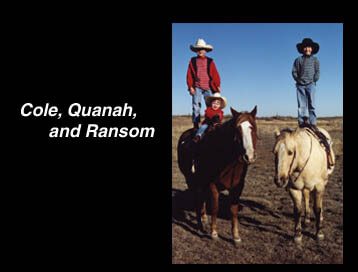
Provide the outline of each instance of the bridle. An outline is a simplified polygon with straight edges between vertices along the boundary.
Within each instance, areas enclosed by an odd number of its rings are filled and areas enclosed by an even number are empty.
[[[237,151],[239,156],[243,156],[244,154],[244,150],[242,137],[242,133],[239,126],[240,122],[236,123],[234,119],[232,122],[233,134],[235,135],[233,136],[234,140],[235,151]]]
[[[240,128],[241,123],[248,121],[250,120],[240,120],[237,122],[236,123],[233,119],[232,126],[234,130],[234,143],[239,156],[239,157],[241,156],[244,161],[249,164],[249,163],[245,157],[245,148],[243,145],[243,137],[241,127]],[[254,149],[256,149],[255,146],[254,144]],[[256,135],[256,130],[255,133]],[[251,122],[250,123],[251,125]]]

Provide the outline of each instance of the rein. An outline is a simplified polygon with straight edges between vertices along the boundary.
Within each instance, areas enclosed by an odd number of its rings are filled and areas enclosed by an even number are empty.
[[[300,171],[298,176],[297,176],[295,180],[292,180],[291,175],[291,174],[290,175],[290,179],[292,183],[295,183],[300,176],[303,171],[305,168],[311,156],[312,152],[312,138],[310,135],[310,141],[311,139],[310,143],[311,143],[309,156],[308,157],[304,165]],[[294,152],[294,156],[290,166],[289,172],[290,174],[291,172],[291,168],[292,168],[294,161],[296,157],[296,149]]]

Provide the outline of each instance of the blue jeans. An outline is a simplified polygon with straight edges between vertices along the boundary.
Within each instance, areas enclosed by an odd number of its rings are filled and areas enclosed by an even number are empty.
[[[303,117],[305,117],[309,118],[310,124],[315,125],[316,125],[315,102],[315,96],[316,88],[314,83],[310,83],[309,85],[305,86],[297,85],[297,90],[298,112],[298,120],[299,124],[303,124]]]
[[[208,127],[208,124],[203,124],[198,130],[195,136],[202,136],[202,135]]]
[[[200,116],[201,104],[202,96],[204,96],[204,102],[206,96],[210,96],[212,95],[212,91],[210,90],[203,90],[199,88],[195,88],[196,91],[194,95],[192,95],[192,121],[195,125],[195,123],[200,123]],[[211,106],[206,104],[207,108],[208,107]]]

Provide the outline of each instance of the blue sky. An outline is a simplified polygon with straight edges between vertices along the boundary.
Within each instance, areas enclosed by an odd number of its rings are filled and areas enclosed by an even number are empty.
[[[228,106],[224,110],[224,114],[230,114],[230,106],[239,111],[251,111],[256,104],[258,105],[258,117],[279,115],[297,117],[297,103],[295,83],[291,74],[293,62],[300,55],[295,46],[305,38],[309,38],[320,44],[320,50],[316,55],[320,61],[321,76],[317,83],[316,102],[316,113],[318,117],[333,116],[343,116],[343,23],[172,23],[172,111],[173,115],[182,114],[191,114],[191,97],[187,91],[186,74],[190,58],[197,55],[188,48],[196,43],[197,38],[202,38],[215,49],[206,56],[213,58],[221,78],[222,95],[228,99]]]

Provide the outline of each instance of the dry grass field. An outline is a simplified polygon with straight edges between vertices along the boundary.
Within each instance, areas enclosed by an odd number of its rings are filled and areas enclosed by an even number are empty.
[[[209,233],[201,232],[197,229],[192,194],[188,191],[185,180],[178,167],[177,156],[177,143],[181,133],[192,126],[190,116],[173,116],[172,121],[172,263],[178,264],[185,263],[326,263],[343,263],[343,117],[318,118],[318,126],[325,128],[330,134],[334,143],[333,147],[336,155],[336,167],[329,180],[323,200],[324,210],[323,230],[325,235],[324,241],[315,241],[314,236],[314,217],[312,212],[310,225],[303,229],[303,244],[299,246],[292,241],[294,223],[293,218],[293,204],[287,192],[283,189],[277,188],[273,181],[274,171],[274,164],[272,150],[275,138],[273,132],[275,126],[279,129],[297,127],[297,122],[296,118],[284,117],[258,118],[257,122],[259,139],[257,146],[257,160],[255,164],[249,166],[245,186],[239,204],[239,231],[242,241],[241,245],[236,249],[231,242],[231,220],[226,195],[220,194],[220,209],[217,222],[219,237],[217,241],[211,240]],[[210,204],[207,210],[210,216]]]

